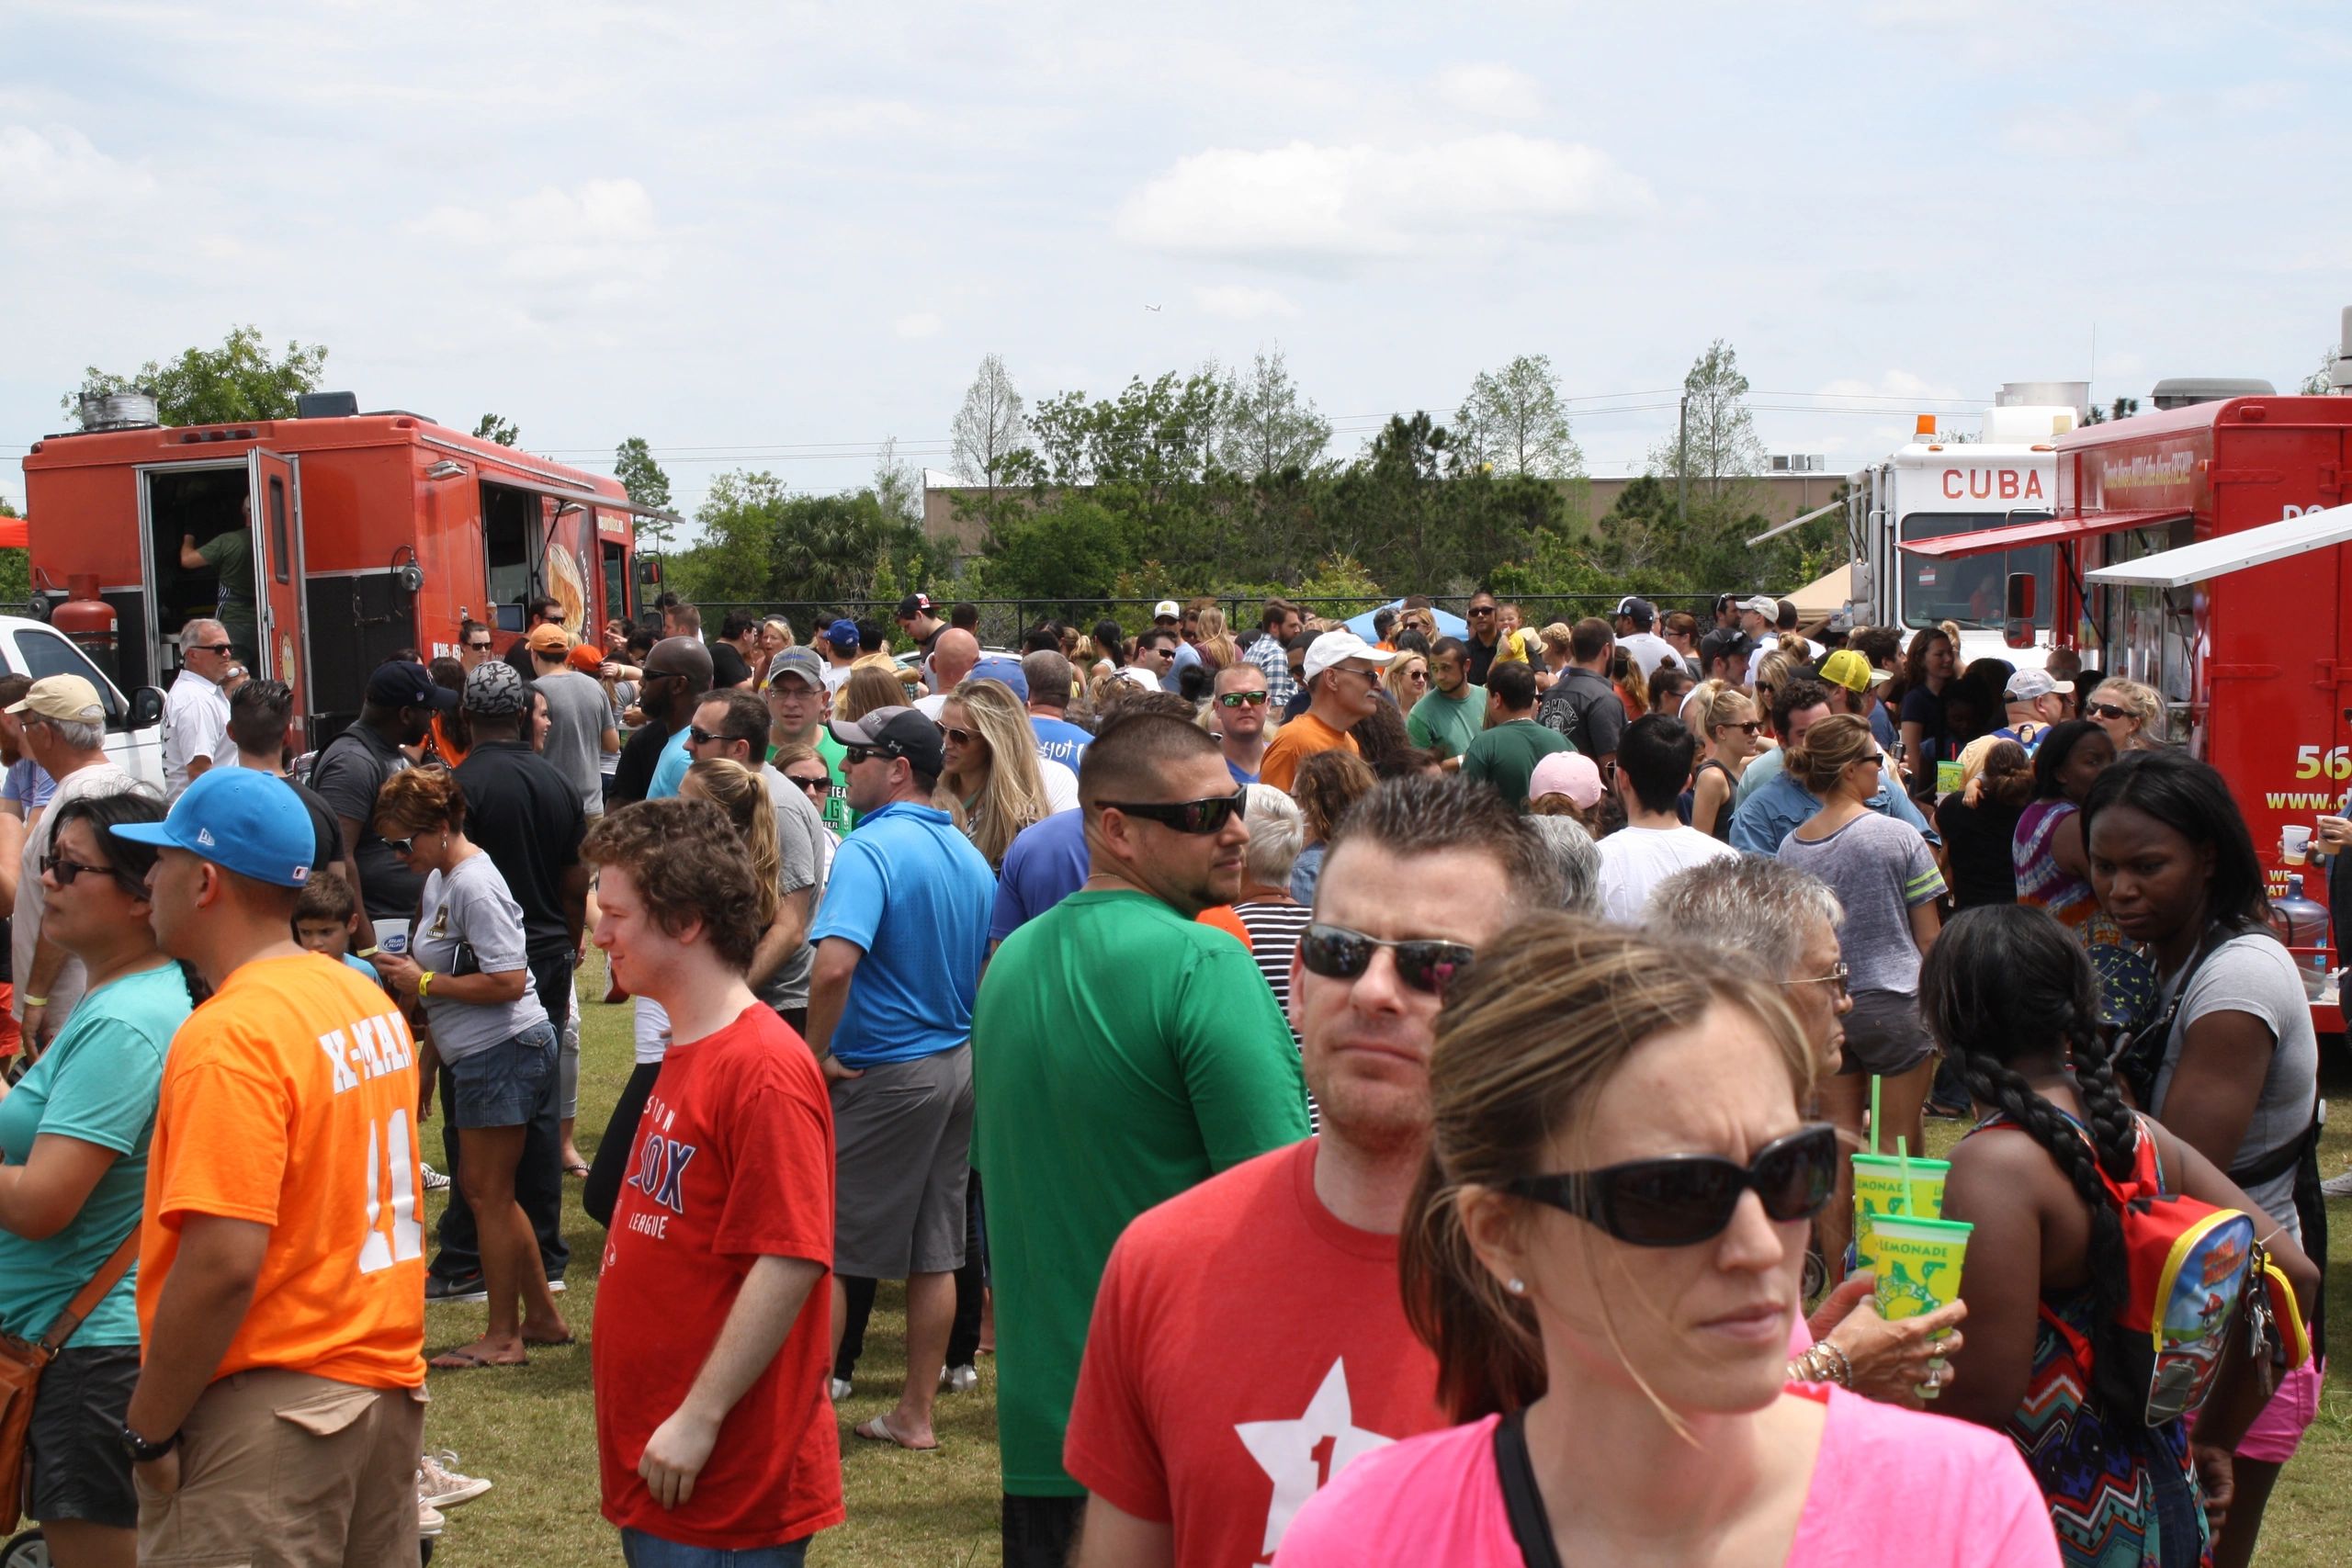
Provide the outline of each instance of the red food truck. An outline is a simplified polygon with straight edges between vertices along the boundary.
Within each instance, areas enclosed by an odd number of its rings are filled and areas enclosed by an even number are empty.
[[[2282,830],[2339,810],[2352,775],[2352,508],[2342,504],[2352,472],[2352,396],[2233,396],[2084,427],[2058,438],[2054,514],[2049,520],[1903,545],[1913,555],[1949,558],[2046,542],[2055,547],[2053,626],[2057,645],[2079,649],[2085,665],[2142,682],[2164,695],[2169,739],[2214,764],[2226,778],[2250,828],[2274,897],[2284,895],[2289,875],[2302,874],[2308,896],[2326,903],[2324,867],[2282,843]],[[2036,588],[2030,578],[2009,578],[2007,612],[2017,633],[2030,637]],[[2333,983],[2315,998],[2315,1018],[2324,1032],[2344,1030]],[[2306,968],[2336,966],[2334,952],[2298,950]]]
[[[464,619],[488,623],[502,655],[522,631],[527,604],[545,595],[560,602],[569,630],[591,636],[605,618],[632,616],[639,585],[658,579],[658,564],[635,555],[634,517],[659,514],[632,503],[616,479],[552,463],[399,411],[361,414],[349,393],[307,394],[296,419],[175,428],[110,402],[97,428],[42,439],[24,460],[35,613],[74,636],[126,690],[166,684],[177,667],[176,635],[187,619],[213,611],[220,592],[214,570],[183,568],[182,543],[249,529],[260,643],[254,674],[289,682],[315,747],[356,716],[368,673],[396,650],[455,657]]]

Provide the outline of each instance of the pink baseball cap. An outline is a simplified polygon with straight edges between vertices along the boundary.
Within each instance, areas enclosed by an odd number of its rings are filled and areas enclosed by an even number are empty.
[[[1604,786],[1597,767],[1591,759],[1578,752],[1564,751],[1544,756],[1531,773],[1528,795],[1532,801],[1554,793],[1566,795],[1578,809],[1589,809],[1600,801]]]

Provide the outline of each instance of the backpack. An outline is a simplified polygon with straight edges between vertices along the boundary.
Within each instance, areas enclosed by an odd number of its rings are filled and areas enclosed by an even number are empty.
[[[2115,1318],[2124,1366],[2109,1385],[2145,1390],[2141,1415],[2148,1427],[2195,1416],[2208,1398],[2232,1335],[2244,1334],[2256,1374],[2274,1383],[2281,1373],[2308,1360],[2312,1348],[2290,1286],[2261,1244],[2256,1216],[2166,1190],[2155,1138],[2138,1117],[2134,1171],[2121,1182],[2100,1170],[2101,1179],[2119,1212],[2128,1269],[2128,1291]],[[2040,1315],[2065,1338],[2086,1371],[2094,1365],[2093,1347],[2044,1305]]]

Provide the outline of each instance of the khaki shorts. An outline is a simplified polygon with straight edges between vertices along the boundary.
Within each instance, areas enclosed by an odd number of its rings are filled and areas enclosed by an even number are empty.
[[[416,1464],[421,1450],[425,1390],[365,1388],[300,1372],[263,1368],[217,1381],[205,1391],[183,1426],[181,1488],[161,1497],[133,1472],[139,1500],[139,1560],[141,1565],[190,1568],[413,1568],[419,1559]]]

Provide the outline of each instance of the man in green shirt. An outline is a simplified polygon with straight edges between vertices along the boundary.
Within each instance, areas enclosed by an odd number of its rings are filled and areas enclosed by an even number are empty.
[[[1536,722],[1533,716],[1537,700],[1532,669],[1523,662],[1497,663],[1489,671],[1487,728],[1467,747],[1460,769],[1464,777],[1491,783],[1515,809],[1526,809],[1530,775],[1537,762],[1546,755],[1574,749],[1566,737]]]
[[[823,722],[830,704],[823,679],[824,665],[813,649],[797,646],[778,651],[773,658],[767,675],[766,697],[773,724],[770,737],[774,749],[791,744],[809,744],[818,751],[832,778],[821,813],[827,827],[839,836],[846,836],[854,827],[842,764],[846,751]]]
[[[1114,1240],[1133,1217],[1215,1174],[1308,1134],[1300,1059],[1283,1014],[1247,949],[1194,917],[1238,896],[1248,831],[1222,752],[1182,699],[1153,693],[1122,704],[1084,753],[1080,786],[1092,873],[1080,890],[1020,928],[999,947],[984,976],[972,1024],[976,1073],[975,1158],[983,1181],[997,1320],[1004,1560],[1008,1566],[1064,1562],[1084,1505],[1084,1490],[1061,1466],[1064,1436],[1099,1280]]]
[[[258,677],[265,672],[255,658],[259,646],[258,623],[251,536],[251,502],[248,499],[241,524],[217,534],[199,547],[193,533],[184,534],[178,562],[184,571],[215,570],[218,578],[216,618],[221,623],[235,651],[234,656]]]
[[[1432,643],[1429,658],[1432,689],[1415,703],[1408,717],[1408,734],[1416,746],[1439,750],[1449,771],[1459,768],[1464,755],[1483,727],[1487,705],[1486,690],[1468,682],[1468,652],[1462,640],[1446,636]]]

